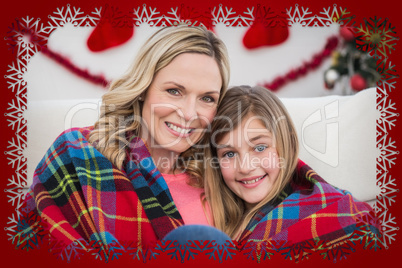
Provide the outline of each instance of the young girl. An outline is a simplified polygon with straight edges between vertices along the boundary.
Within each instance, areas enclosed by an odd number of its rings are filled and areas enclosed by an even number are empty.
[[[226,233],[234,240],[243,240],[264,241],[269,239],[294,243],[318,239],[340,241],[347,238],[357,227],[357,222],[364,222],[363,217],[372,213],[371,207],[366,203],[355,201],[351,195],[328,184],[298,158],[298,142],[296,130],[289,115],[280,100],[266,88],[241,86],[230,89],[222,101],[211,127],[210,149],[205,152],[208,158],[217,160],[219,167],[206,175],[205,187],[208,201],[213,213],[215,226]],[[371,231],[377,232],[377,229],[369,226]]]

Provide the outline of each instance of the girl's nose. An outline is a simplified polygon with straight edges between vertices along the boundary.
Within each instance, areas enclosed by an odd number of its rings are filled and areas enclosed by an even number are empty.
[[[250,156],[247,152],[246,154],[240,155],[240,157],[238,159],[238,171],[243,174],[247,174],[249,173],[256,168],[255,165],[255,164],[250,158]]]

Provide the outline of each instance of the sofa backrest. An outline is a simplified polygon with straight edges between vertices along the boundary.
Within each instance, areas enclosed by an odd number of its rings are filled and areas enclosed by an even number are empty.
[[[373,203],[380,190],[376,183],[376,161],[379,151],[376,147],[376,120],[380,117],[376,107],[376,88],[370,88],[350,96],[331,96],[308,98],[281,98],[288,110],[295,124],[300,144],[300,158],[314,169],[319,175],[332,184],[338,187],[349,191],[359,200]],[[24,115],[28,125],[27,147],[23,153],[27,160],[27,166],[28,186],[32,183],[34,169],[46,151],[58,135],[67,128],[93,125],[99,115],[100,99],[72,99],[70,100],[57,100],[35,101],[28,102],[28,108]]]

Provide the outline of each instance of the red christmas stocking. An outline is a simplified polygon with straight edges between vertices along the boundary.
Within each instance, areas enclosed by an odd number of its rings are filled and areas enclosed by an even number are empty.
[[[275,26],[265,26],[263,22],[256,21],[252,26],[248,29],[243,38],[243,42],[244,46],[248,49],[254,49],[260,47],[267,46],[271,46],[279,44],[283,42],[288,38],[289,34],[288,26],[277,25]]]
[[[103,51],[110,48],[118,46],[124,43],[130,39],[133,35],[134,31],[134,27],[125,23],[121,23],[116,19],[107,18],[102,17],[100,21],[93,31],[89,37],[87,41],[87,45],[90,50],[94,52],[98,52]]]

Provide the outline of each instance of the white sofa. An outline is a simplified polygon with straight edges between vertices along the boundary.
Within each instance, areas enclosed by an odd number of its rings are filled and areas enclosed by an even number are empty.
[[[376,88],[371,88],[350,96],[332,96],[308,98],[281,98],[295,123],[300,141],[300,158],[314,169],[325,179],[337,187],[348,190],[358,199],[373,204],[381,190],[376,186],[376,159],[379,152],[376,147],[376,121],[379,115],[376,109]],[[97,120],[100,99],[73,99],[71,100],[54,100],[32,101],[28,102],[28,108],[24,115],[27,121],[28,127],[27,148],[24,152],[27,162],[28,185],[32,184],[32,177],[35,168],[47,149],[58,135],[67,128],[92,125]]]

